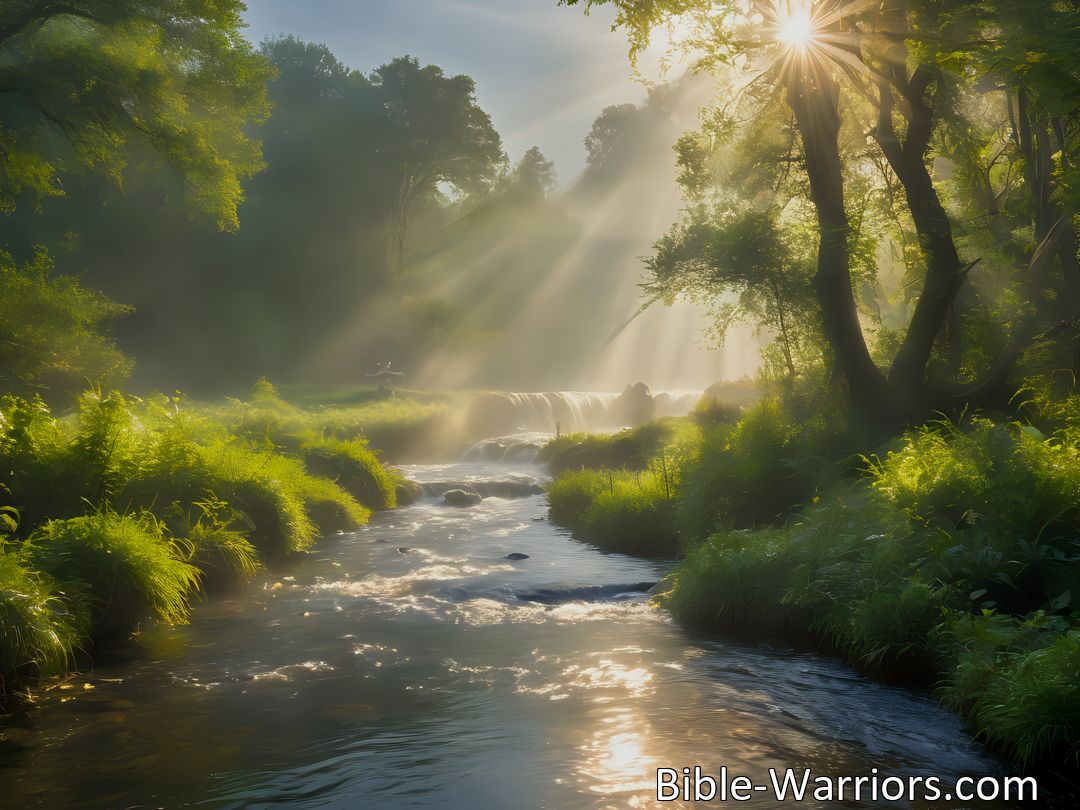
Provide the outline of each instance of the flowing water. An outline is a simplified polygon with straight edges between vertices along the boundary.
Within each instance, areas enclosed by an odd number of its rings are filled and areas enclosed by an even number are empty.
[[[519,463],[473,462],[406,469],[432,493],[418,505],[378,516],[363,531],[331,537],[289,570],[267,573],[254,587],[200,604],[189,627],[147,629],[137,642],[100,660],[96,670],[49,693],[44,706],[13,732],[17,745],[0,755],[0,806],[95,808],[176,807],[610,808],[653,806],[655,768],[701,765],[714,774],[722,766],[764,782],[769,767],[810,767],[823,774],[957,775],[996,773],[998,768],[963,733],[959,723],[923,695],[866,680],[832,659],[770,647],[742,645],[685,633],[643,594],[670,566],[594,550],[547,523],[543,494],[487,499],[472,508],[445,507],[436,495],[450,484],[483,483],[498,492],[503,481],[541,480],[541,469]],[[749,806],[775,806],[763,797]]]

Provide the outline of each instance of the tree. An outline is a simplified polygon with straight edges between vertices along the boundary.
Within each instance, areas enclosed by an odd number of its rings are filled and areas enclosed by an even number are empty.
[[[395,186],[389,208],[390,230],[397,272],[404,271],[410,222],[420,202],[444,189],[463,196],[481,194],[491,189],[505,164],[501,141],[488,115],[476,102],[474,79],[464,75],[446,76],[442,69],[434,65],[421,66],[417,59],[405,56],[377,68],[370,76],[375,95],[388,118],[387,140],[379,147],[380,158],[395,173]]]
[[[100,174],[119,185],[138,145],[147,144],[184,179],[185,193],[198,208],[213,215],[222,229],[238,228],[237,209],[243,199],[242,180],[262,169],[260,143],[250,135],[250,127],[263,121],[269,113],[265,86],[272,73],[266,61],[242,38],[244,4],[238,0],[7,0],[0,9],[0,209],[11,212],[24,196],[39,206],[44,198],[63,194],[62,175],[81,167]]]
[[[953,222],[943,203],[930,167],[932,138],[950,121],[957,97],[972,83],[970,64],[981,57],[994,71],[1002,69],[1001,52],[1008,52],[1017,3],[888,1],[882,4],[791,2],[714,3],[703,0],[610,0],[617,10],[616,24],[630,31],[632,54],[646,49],[653,28],[678,18],[692,31],[687,45],[703,54],[702,64],[742,74],[752,87],[768,82],[789,108],[801,141],[802,165],[818,224],[818,258],[814,284],[823,332],[830,347],[838,376],[846,382],[853,407],[866,419],[893,424],[995,392],[1026,346],[1046,335],[1046,307],[1038,306],[1013,328],[1013,346],[984,378],[958,387],[927,376],[934,348],[957,322],[954,304],[977,260],[962,259]],[[885,184],[898,182],[921,250],[920,292],[887,371],[875,364],[864,333],[852,278],[853,229],[846,185],[859,176],[839,140],[846,120],[859,117],[864,107],[873,111],[869,132],[886,164]],[[1046,0],[1033,12],[1025,2],[1023,12],[1058,30],[1056,54],[1076,53],[1078,11]],[[1041,238],[1037,220],[1032,263],[1061,251]],[[609,0],[562,0],[564,5],[603,5]],[[875,163],[873,154],[854,158],[866,166]],[[1070,95],[1070,113],[1076,112],[1076,95]],[[1040,189],[1034,199],[1047,197]]]
[[[546,158],[538,146],[532,146],[523,156],[512,172],[510,179],[512,191],[525,200],[543,199],[550,195],[557,185],[557,175],[555,164]]]
[[[668,303],[679,297],[713,306],[716,318],[715,337],[722,343],[727,328],[737,320],[750,321],[758,330],[767,329],[773,331],[781,373],[790,385],[798,377],[797,358],[811,348],[818,333],[815,311],[810,307],[812,264],[799,255],[794,240],[788,239],[775,213],[695,206],[685,221],[678,223],[654,245],[654,254],[645,260],[650,276],[643,289]]]
[[[587,152],[587,164],[594,169],[599,169],[610,163],[628,144],[632,140],[635,129],[634,124],[641,115],[639,108],[630,102],[606,107],[595,120],[584,142]]]
[[[131,363],[117,348],[107,332],[108,323],[129,309],[86,287],[73,277],[54,275],[52,262],[45,250],[39,249],[31,262],[18,266],[9,254],[0,252],[0,391],[21,393],[44,388],[49,382],[74,389],[86,384],[110,384],[122,380],[130,371]]]

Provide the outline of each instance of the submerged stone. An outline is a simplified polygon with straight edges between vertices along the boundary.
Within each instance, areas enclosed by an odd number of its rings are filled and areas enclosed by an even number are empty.
[[[511,560],[523,560],[530,559],[530,555],[515,552],[507,555],[504,559]]]

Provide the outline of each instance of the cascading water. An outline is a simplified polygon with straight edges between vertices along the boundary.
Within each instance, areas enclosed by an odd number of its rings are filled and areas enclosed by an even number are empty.
[[[554,393],[506,393],[506,397],[513,405],[520,419],[520,426],[529,430],[555,432],[557,422],[565,431],[581,431],[609,426],[612,405],[617,395],[605,393],[558,392]]]
[[[539,393],[515,392],[492,392],[480,395],[473,403],[469,419],[471,431],[476,438],[505,437],[518,434],[551,434],[589,431],[604,432],[637,425],[654,418],[686,415],[700,396],[700,392],[661,392],[654,395],[642,384],[627,388],[622,394],[572,391]]]

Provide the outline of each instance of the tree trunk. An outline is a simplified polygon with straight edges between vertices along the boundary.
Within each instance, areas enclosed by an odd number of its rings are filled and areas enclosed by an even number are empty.
[[[901,160],[893,168],[904,187],[910,210],[927,263],[926,277],[904,341],[890,369],[889,378],[901,391],[913,391],[922,387],[926,368],[936,339],[945,326],[951,308],[966,274],[955,245],[950,222],[934,187],[921,152]],[[958,341],[958,334],[951,338]]]
[[[817,212],[820,242],[814,286],[821,314],[824,333],[833,353],[836,370],[846,382],[854,411],[861,417],[875,423],[890,421],[894,415],[884,377],[870,356],[861,327],[851,282],[849,248],[849,222],[845,208],[842,170],[838,142],[840,124],[839,109],[839,87],[832,78],[803,76],[789,87],[787,97],[802,137],[812,200]]]

